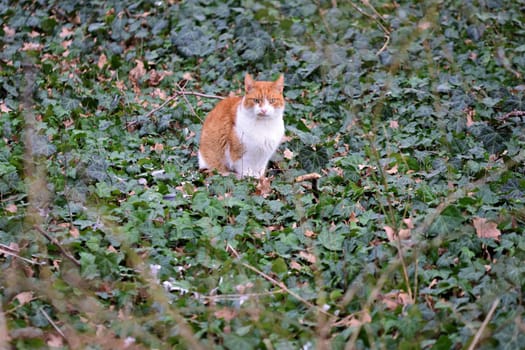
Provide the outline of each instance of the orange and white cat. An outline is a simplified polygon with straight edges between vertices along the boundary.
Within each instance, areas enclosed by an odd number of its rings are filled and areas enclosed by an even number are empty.
[[[241,177],[248,176],[258,178],[263,177],[269,160],[278,147],[284,135],[284,125],[283,116],[285,104],[283,95],[284,83],[284,76],[280,75],[276,81],[255,81],[249,73],[245,75],[245,96],[239,97],[229,97],[219,102],[207,116],[202,129],[198,154],[199,169],[216,169],[222,173],[233,171]]]

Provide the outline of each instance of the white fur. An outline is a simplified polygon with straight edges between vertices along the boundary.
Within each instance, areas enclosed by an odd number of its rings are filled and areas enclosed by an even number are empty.
[[[257,105],[250,109],[244,107],[243,102],[238,106],[235,130],[237,135],[243,145],[244,152],[241,158],[237,162],[232,162],[233,168],[240,176],[249,176],[259,178],[264,175],[267,164],[271,157],[278,147],[284,135],[284,127],[283,116],[284,108],[274,108],[266,99],[261,106]]]
[[[200,150],[198,152],[198,157],[199,169],[207,169],[208,167],[207,163],[206,162],[202,156]]]

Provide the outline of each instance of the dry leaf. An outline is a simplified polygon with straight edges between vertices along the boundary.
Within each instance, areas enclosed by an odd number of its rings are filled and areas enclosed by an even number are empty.
[[[428,21],[422,21],[418,24],[418,28],[421,30],[426,30],[432,27],[432,23]]]
[[[63,343],[63,339],[60,335],[50,334],[48,336],[47,342],[46,342],[49,347],[53,348],[53,347],[57,348],[61,348],[65,345]]]
[[[400,291],[393,291],[381,296],[382,297],[382,301],[388,309],[393,310],[397,308],[398,306],[403,305],[408,305],[413,304],[412,300],[411,299],[408,294],[408,293]]]
[[[397,120],[392,120],[389,122],[390,128],[395,129],[397,129],[399,126],[399,124]]]
[[[161,153],[162,152],[164,148],[163,144],[159,143],[155,143],[155,145],[150,148],[153,151],[158,152],[156,153]]]
[[[224,308],[214,312],[215,317],[226,320],[226,321],[230,321],[236,317],[237,316],[237,312],[236,314],[235,310],[228,308]]]
[[[478,237],[483,238],[492,238],[498,240],[501,234],[500,230],[497,227],[497,223],[489,221],[484,218],[476,217],[472,220]]]
[[[400,229],[398,234],[400,239],[402,240],[406,240],[410,238],[411,236],[411,230],[409,229]]]
[[[15,296],[14,299],[18,300],[18,301],[20,304],[20,306],[24,305],[33,300],[33,292],[31,291],[25,291],[27,292],[22,292]]]
[[[42,45],[39,43],[29,42],[25,42],[27,43],[24,43],[21,50],[24,51],[39,51],[42,49]]]
[[[271,192],[271,181],[269,178],[262,176],[259,180],[258,185],[257,183],[255,194],[261,196],[265,199]]]
[[[475,116],[475,110],[472,108],[468,108],[465,110],[466,114],[466,119],[467,117],[466,125],[467,127],[471,127],[474,123],[473,117]]]
[[[315,236],[316,235],[315,232],[314,232],[311,230],[305,230],[304,234],[306,237],[310,237],[310,238]]]
[[[144,66],[144,63],[140,60],[135,60],[136,64],[135,68],[131,69],[130,73],[129,74],[129,78],[134,85],[138,85],[138,82],[146,73]]]
[[[162,80],[164,79],[165,75],[163,72],[160,72],[160,73],[154,69],[149,72],[148,85],[151,86],[155,86],[159,85]]]
[[[290,263],[290,268],[294,269],[295,270],[300,270],[302,269],[302,265],[301,265],[297,262],[294,260],[293,259]]]
[[[390,169],[386,171],[387,174],[392,175],[397,174],[398,172],[398,165],[396,164],[395,166]]]
[[[1,103],[0,101],[0,112],[5,113],[7,113],[11,111],[11,109],[5,104],[6,103],[2,101]]]
[[[411,218],[407,218],[403,219],[403,221],[408,229],[413,229],[414,227],[414,225]]]
[[[385,231],[387,235],[387,237],[390,242],[395,241],[395,231],[394,229],[390,227],[385,225],[383,228]]]
[[[107,57],[103,52],[99,57],[99,58],[97,62],[97,66],[99,69],[103,69],[107,62]]]
[[[290,151],[287,147],[283,153],[284,158],[290,160],[292,159],[294,155],[292,151]]]
[[[66,49],[72,44],[73,40],[66,40],[62,42],[61,45],[64,49]]]
[[[363,311],[359,313],[360,317],[359,318],[356,314],[352,314],[334,323],[334,326],[339,327],[356,327],[364,325],[362,324],[370,323],[372,319],[371,318],[370,314],[367,312]]]
[[[5,211],[9,212],[10,213],[16,213],[17,211],[17,206],[14,204],[9,204],[5,207]]]
[[[74,34],[74,30],[65,26],[63,26],[59,34],[60,39],[61,38],[65,38],[70,36]]]
[[[65,120],[63,123],[64,127],[67,128],[72,127],[70,126],[74,125],[74,120],[72,118]]]
[[[311,253],[305,251],[301,251],[299,254],[299,256],[307,261],[312,264],[316,263],[316,259],[317,260],[315,255]]]
[[[5,37],[12,37],[14,36],[16,32],[15,30],[11,28],[4,24],[3,29]]]

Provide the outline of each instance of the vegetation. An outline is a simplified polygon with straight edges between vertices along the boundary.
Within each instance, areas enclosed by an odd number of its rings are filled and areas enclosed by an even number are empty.
[[[525,286],[525,83],[525,1],[473,1],[299,0],[75,1],[1,1],[0,8],[0,298],[0,348],[135,349],[519,349],[525,344],[524,290]],[[287,137],[271,164],[267,179],[260,181],[199,173],[195,154],[202,120],[216,102],[216,96],[242,92],[242,80],[246,71],[264,80],[285,73]]]

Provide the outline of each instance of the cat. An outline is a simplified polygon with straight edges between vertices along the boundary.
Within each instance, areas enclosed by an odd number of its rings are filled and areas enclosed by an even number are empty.
[[[250,177],[259,178],[264,177],[268,162],[278,147],[284,135],[285,131],[283,117],[285,103],[283,95],[284,85],[284,78],[282,74],[274,81],[255,81],[250,74],[246,74],[244,82],[245,96],[228,97],[222,100],[210,111],[205,120],[202,129],[199,143],[198,160],[200,170],[216,170],[223,174],[233,171],[240,177]]]

